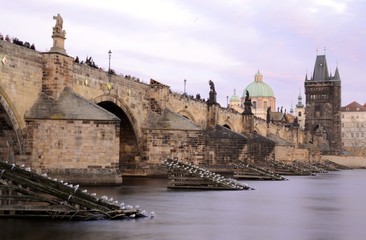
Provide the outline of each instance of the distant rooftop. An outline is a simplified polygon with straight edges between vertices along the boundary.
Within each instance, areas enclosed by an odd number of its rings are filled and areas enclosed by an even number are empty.
[[[341,108],[341,111],[346,112],[353,112],[362,111],[366,111],[366,103],[363,105],[362,105],[355,101],[353,101],[353,102]]]

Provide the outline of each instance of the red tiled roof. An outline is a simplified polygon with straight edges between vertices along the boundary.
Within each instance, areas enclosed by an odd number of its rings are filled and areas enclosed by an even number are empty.
[[[363,105],[362,105],[355,101],[353,101],[353,102],[343,107],[341,107],[341,111],[366,111],[366,103]]]

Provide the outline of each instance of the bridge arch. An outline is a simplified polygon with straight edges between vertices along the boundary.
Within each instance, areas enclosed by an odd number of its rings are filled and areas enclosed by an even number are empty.
[[[189,111],[185,110],[181,110],[177,112],[179,113],[178,114],[192,121],[192,122],[196,122],[193,116]]]
[[[117,96],[105,95],[95,98],[94,101],[95,103],[103,108],[117,116],[121,120],[120,125],[120,139],[119,162],[119,166],[122,174],[125,174],[132,170],[136,169],[139,159],[141,159],[141,149],[138,137],[140,133],[137,126],[137,122],[135,118],[129,108],[122,102],[118,100]]]
[[[25,127],[24,119],[21,118],[16,109],[14,104],[11,101],[4,89],[0,87],[0,138],[4,138],[5,142],[6,142],[6,146],[0,146],[0,152],[2,156],[0,157],[4,160],[13,161],[14,155],[17,154],[24,154],[24,148],[23,144],[24,144],[23,136],[20,131]]]
[[[230,127],[231,126],[225,123],[223,126],[224,127],[231,130],[233,129]]]
[[[223,125],[222,126],[227,128],[233,131],[235,131],[234,125],[231,120],[227,117],[225,120],[220,122],[219,124]]]

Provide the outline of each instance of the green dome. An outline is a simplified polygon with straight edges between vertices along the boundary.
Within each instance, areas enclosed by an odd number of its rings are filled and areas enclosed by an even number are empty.
[[[234,95],[231,96],[230,101],[231,102],[240,102],[240,100],[238,96],[234,94]]]
[[[249,84],[243,93],[243,97],[245,98],[246,94],[246,90],[248,90],[250,98],[251,97],[274,97],[273,91],[272,90],[270,86],[263,82],[254,82],[250,84]]]
[[[259,72],[255,74],[255,81],[248,85],[244,91],[243,94],[243,98],[247,97],[246,96],[246,91],[248,90],[250,98],[251,97],[274,97],[274,94],[272,88],[267,84],[263,82],[263,75],[258,71]]]

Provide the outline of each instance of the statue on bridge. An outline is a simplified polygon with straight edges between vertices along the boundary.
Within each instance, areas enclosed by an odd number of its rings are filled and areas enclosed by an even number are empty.
[[[217,93],[216,93],[214,84],[212,80],[209,80],[210,89],[208,102],[212,104],[216,104],[217,103],[216,98]]]
[[[252,110],[252,106],[253,106],[251,101],[251,97],[250,99],[248,90],[246,90],[246,95],[244,105],[244,110],[243,114],[246,115],[253,115]]]
[[[271,115],[270,112],[271,114],[271,107],[270,105],[267,109],[267,113],[266,118],[267,127],[269,127]]]
[[[60,14],[55,15],[57,16],[53,16],[53,19],[56,20],[56,23],[54,27],[53,28],[53,32],[52,36],[53,40],[53,46],[50,50],[50,52],[55,52],[60,53],[66,55],[66,51],[64,47],[64,42],[66,38],[65,39],[66,32],[67,31],[63,30],[63,19]]]
[[[60,14],[57,14],[57,16],[53,16],[53,19],[57,21],[56,22],[55,27],[53,27],[53,34],[54,36],[58,36],[65,37],[66,33],[65,29],[64,31],[63,28],[63,19]]]

